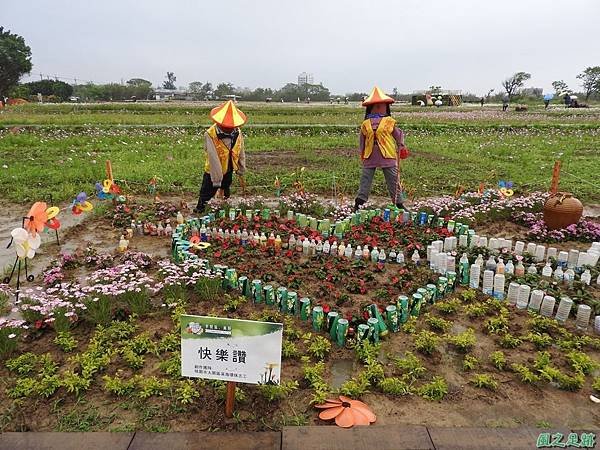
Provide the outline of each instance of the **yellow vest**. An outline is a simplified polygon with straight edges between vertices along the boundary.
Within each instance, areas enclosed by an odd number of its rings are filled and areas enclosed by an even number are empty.
[[[207,132],[215,147],[221,164],[223,174],[227,173],[229,161],[229,153],[230,151],[226,145],[218,138],[216,125],[212,125],[207,131]],[[242,133],[240,132],[232,149],[231,148],[232,158],[231,156],[234,171],[238,171],[238,165],[239,157],[243,143]],[[210,164],[207,156],[205,164],[205,172],[210,174]]]
[[[373,131],[370,119],[364,120],[361,127],[361,132],[365,137],[365,144],[363,153],[361,156],[362,159],[368,159],[372,153],[375,139],[376,139],[380,150],[384,158],[396,158],[397,154],[397,144],[392,134],[395,126],[396,121],[391,117],[387,116],[382,118],[375,132]]]

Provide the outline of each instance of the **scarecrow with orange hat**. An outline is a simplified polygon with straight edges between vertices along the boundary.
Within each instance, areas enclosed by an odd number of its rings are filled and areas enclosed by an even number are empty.
[[[208,201],[214,197],[219,189],[222,189],[226,199],[230,197],[230,189],[234,170],[238,175],[243,176],[245,169],[245,156],[243,136],[239,127],[247,121],[246,115],[236,107],[234,102],[230,100],[212,109],[209,116],[215,123],[205,132],[205,139],[206,159],[198,203],[194,211],[202,214]]]
[[[403,205],[398,186],[399,182],[399,160],[408,158],[408,150],[404,143],[404,133],[396,127],[396,121],[391,117],[390,104],[394,103],[394,99],[385,94],[380,88],[375,87],[367,98],[361,104],[366,107],[365,117],[360,129],[360,155],[363,165],[359,189],[355,202],[356,210],[368,200],[376,168],[382,169],[391,199],[398,208],[406,209]]]

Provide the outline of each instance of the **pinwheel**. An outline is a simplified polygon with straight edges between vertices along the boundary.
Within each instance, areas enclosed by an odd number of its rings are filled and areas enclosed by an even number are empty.
[[[102,183],[98,182],[95,185],[97,198],[101,200],[105,200],[114,198],[117,195],[121,193],[120,189],[114,181],[110,179],[105,179]]]
[[[93,206],[87,199],[87,194],[84,192],[80,192],[74,200],[71,206],[72,212],[74,215],[78,215],[83,212],[87,212],[93,210]]]
[[[48,219],[47,208],[47,204],[44,202],[35,202],[30,209],[27,215],[24,219],[23,226],[26,231],[30,233],[34,236],[38,233],[43,231],[46,226],[46,223]]]
[[[58,230],[61,226],[60,222],[57,218],[58,215],[60,211],[58,207],[54,206],[53,206],[46,209],[47,219],[45,226],[50,229],[54,230]]]
[[[335,419],[336,425],[340,427],[349,428],[355,425],[368,425],[376,421],[376,416],[366,404],[360,401],[351,399],[344,396],[339,396],[339,399],[327,399],[325,404],[315,405],[316,408],[324,410],[319,413],[319,418],[323,420],[330,420]]]
[[[512,189],[513,185],[513,181],[508,181],[508,182],[501,180],[498,184],[500,193],[505,197],[510,197],[514,195],[514,190]]]
[[[22,259],[26,258],[31,259],[35,256],[35,250],[39,248],[41,243],[41,238],[39,234],[32,234],[23,228],[16,228],[12,230],[11,235],[15,244],[17,258]]]

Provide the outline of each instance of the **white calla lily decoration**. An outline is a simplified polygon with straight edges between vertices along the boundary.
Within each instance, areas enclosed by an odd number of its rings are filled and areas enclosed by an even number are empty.
[[[41,243],[41,237],[39,233],[34,236],[31,235],[28,231],[23,228],[16,228],[12,230],[11,235],[14,241],[16,249],[17,256],[22,259],[27,258],[32,259],[35,255],[35,251],[40,247]]]

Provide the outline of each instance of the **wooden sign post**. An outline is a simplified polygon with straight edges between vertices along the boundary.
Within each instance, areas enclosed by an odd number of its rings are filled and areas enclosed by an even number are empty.
[[[226,394],[225,407],[225,416],[228,418],[232,418],[233,414],[235,399],[236,383],[232,381],[228,381],[227,384]]]
[[[556,194],[558,191],[558,189],[560,177],[561,161],[557,160],[554,165],[553,169],[552,178],[551,184],[549,192],[552,194]]]

